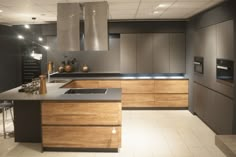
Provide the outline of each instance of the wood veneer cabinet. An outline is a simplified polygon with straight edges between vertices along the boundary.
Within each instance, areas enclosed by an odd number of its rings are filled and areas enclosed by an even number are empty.
[[[188,80],[125,80],[121,82],[122,90],[122,107],[134,108],[137,107],[188,107]]]
[[[94,126],[96,127],[80,126],[61,126],[63,127],[55,126],[44,126],[42,127],[43,135],[43,145],[44,147],[48,147],[71,148],[71,147],[76,148],[116,148],[120,147],[121,139],[121,128],[119,127],[100,127]],[[116,134],[112,134],[112,129],[116,129]]]
[[[93,102],[59,101],[45,101],[41,103],[42,133],[42,143],[43,147],[76,148],[119,148],[121,145],[121,102]]]
[[[142,107],[146,108],[153,107],[188,107],[188,80],[152,80],[154,79],[146,80],[135,80],[132,79],[128,80],[77,80],[70,83],[63,87],[70,88],[122,88],[122,107],[133,108]]]
[[[186,80],[155,80],[155,93],[188,93],[188,81]]]
[[[154,93],[154,80],[122,80],[121,83],[122,93]]]

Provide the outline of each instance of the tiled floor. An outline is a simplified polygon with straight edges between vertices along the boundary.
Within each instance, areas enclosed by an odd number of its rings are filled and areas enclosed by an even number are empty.
[[[13,138],[9,138],[5,140],[0,136],[0,157],[224,157],[223,153],[214,145],[214,132],[207,127],[201,120],[187,111],[172,111],[156,110],[154,111],[123,111],[123,113],[122,147],[118,153],[91,153],[69,152],[47,152],[41,153],[41,144],[21,143],[15,143]],[[11,124],[7,124],[10,131],[12,128]],[[2,127],[2,122],[0,122],[0,127]]]

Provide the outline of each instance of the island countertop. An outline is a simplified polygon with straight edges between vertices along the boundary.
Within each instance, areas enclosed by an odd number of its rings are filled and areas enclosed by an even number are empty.
[[[47,83],[47,94],[42,95],[38,94],[34,94],[19,92],[17,91],[22,87],[18,87],[7,91],[2,93],[0,93],[0,100],[43,100],[69,100],[74,101],[72,100],[85,101],[121,101],[121,89],[119,88],[108,88],[106,94],[63,94],[70,88],[60,88],[66,83]]]

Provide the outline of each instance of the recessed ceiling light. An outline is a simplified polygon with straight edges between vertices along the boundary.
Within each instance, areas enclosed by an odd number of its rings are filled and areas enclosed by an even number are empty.
[[[24,36],[20,35],[16,36],[19,38],[17,39],[24,39]]]
[[[38,37],[39,42],[40,41],[43,41],[43,38],[42,37]]]
[[[4,10],[0,10],[0,13],[4,12],[2,11]]]
[[[46,46],[42,46],[47,50],[51,49],[49,48],[51,47],[44,45]]]
[[[30,25],[27,24],[23,26],[27,29],[30,29]]]

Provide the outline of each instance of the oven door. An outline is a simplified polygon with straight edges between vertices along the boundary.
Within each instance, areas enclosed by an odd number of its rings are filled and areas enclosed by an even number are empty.
[[[194,72],[196,73],[203,74],[204,72],[203,59],[204,61],[203,57],[194,57]]]
[[[217,79],[220,80],[221,80],[232,83],[234,82],[234,62],[230,60],[221,59],[217,59],[217,67],[216,65]]]

